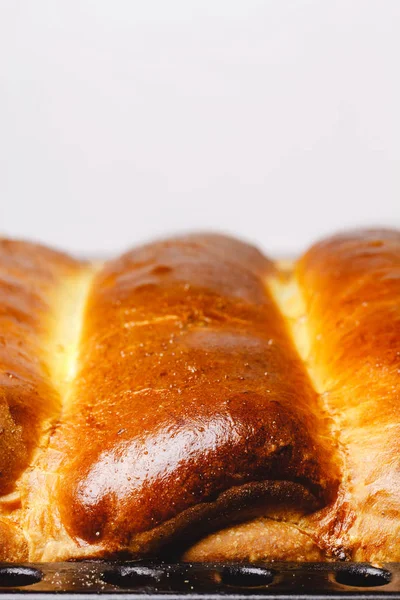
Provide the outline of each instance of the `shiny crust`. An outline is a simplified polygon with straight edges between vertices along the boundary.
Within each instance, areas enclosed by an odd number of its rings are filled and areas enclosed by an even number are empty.
[[[59,394],[52,384],[48,369],[49,353],[54,349],[45,346],[51,335],[50,331],[54,326],[53,298],[61,277],[66,276],[76,268],[76,263],[63,255],[35,244],[0,239],[0,432],[0,494],[4,495],[13,491],[20,475],[29,465],[32,454],[37,447],[46,423],[61,407]]]
[[[325,403],[336,422],[345,458],[345,464],[338,501],[324,516],[321,532],[332,545],[354,560],[400,560],[400,472],[399,468],[400,438],[400,231],[373,230],[340,235],[318,243],[302,259],[297,266],[297,277],[306,302],[312,362]]]
[[[0,241],[0,315],[2,330],[0,353],[0,560],[57,560],[75,558],[172,554],[190,560],[399,560],[400,518],[399,448],[400,298],[400,233],[393,231],[364,231],[333,237],[317,244],[296,263],[273,263],[248,244],[220,235],[195,235],[149,244],[102,265],[86,264],[31,243]]]
[[[341,484],[335,497],[322,509],[297,521],[296,530],[282,525],[283,542],[268,544],[270,528],[278,532],[278,524],[260,520],[240,526],[231,527],[207,537],[185,553],[185,558],[192,560],[209,560],[250,559],[253,548],[259,558],[262,553],[268,559],[285,558],[287,547],[293,561],[299,532],[316,541],[326,559],[368,561],[400,561],[400,474],[398,464],[399,448],[400,361],[400,233],[396,231],[377,230],[352,232],[326,239],[312,247],[294,266],[294,279],[291,266],[282,276],[287,280],[281,285],[282,295],[280,307],[283,311],[292,294],[301,311],[294,311],[291,317],[302,322],[303,338],[295,335],[297,345],[315,387],[320,394],[320,406],[330,418],[331,438],[338,446],[335,456],[341,476]],[[297,557],[301,560],[308,545],[304,541]],[[233,553],[229,542],[231,538],[238,541],[237,550]]]
[[[213,501],[218,510],[218,496],[231,489],[232,503],[245,483],[280,480],[301,482],[304,496],[314,496],[309,508],[323,502],[329,490],[331,471],[323,446],[319,447],[318,438],[324,424],[317,417],[317,399],[291,343],[282,320],[263,280],[275,267],[250,246],[221,236],[193,236],[145,246],[106,264],[94,280],[88,302],[81,345],[81,367],[75,383],[74,397],[58,435],[61,453],[68,447],[71,458],[62,464],[55,502],[60,506],[61,520],[72,538],[100,546],[99,553],[146,549],[153,536],[162,543],[158,528],[194,507],[194,521],[202,504]]]

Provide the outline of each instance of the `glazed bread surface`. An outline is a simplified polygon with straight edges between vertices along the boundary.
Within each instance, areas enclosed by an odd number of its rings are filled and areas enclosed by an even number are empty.
[[[187,560],[400,560],[400,478],[398,469],[400,340],[400,233],[379,230],[347,233],[319,242],[295,262],[272,261],[244,242],[216,234],[190,235],[145,245],[102,264],[90,264],[27,242],[2,241],[0,245],[0,317],[3,323],[0,352],[0,542],[2,559],[42,561],[119,556],[182,556]]]
[[[378,560],[400,560],[400,385],[400,234],[396,231],[366,231],[349,235],[342,235],[322,242],[310,250],[298,263],[296,274],[304,296],[309,325],[310,357],[324,402],[335,421],[344,458],[341,488],[337,503],[329,517],[330,522],[325,535],[335,536],[337,544],[349,552],[353,559],[359,561]]]

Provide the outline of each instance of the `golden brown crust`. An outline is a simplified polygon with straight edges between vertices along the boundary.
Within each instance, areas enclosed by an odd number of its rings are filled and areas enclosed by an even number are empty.
[[[80,370],[76,379],[72,401],[52,444],[60,453],[69,453],[59,470],[59,484],[53,502],[59,506],[62,524],[78,544],[95,544],[101,554],[135,548],[140,552],[139,536],[154,530],[191,508],[214,500],[225,491],[252,482],[286,479],[299,482],[322,503],[332,486],[332,471],[324,445],[318,442],[325,426],[317,416],[317,401],[301,363],[295,353],[282,320],[263,280],[274,266],[250,246],[228,238],[209,235],[174,239],[140,248],[106,264],[95,279],[89,296],[81,345]]]
[[[22,532],[8,518],[20,504],[18,484],[20,477],[29,466],[38,448],[43,442],[43,436],[53,420],[58,417],[61,407],[61,401],[57,386],[53,385],[50,366],[54,349],[52,334],[55,324],[56,312],[53,300],[61,280],[69,276],[78,269],[78,263],[69,257],[36,244],[0,239],[0,497],[0,512],[6,516],[0,524],[1,552],[4,559],[20,560],[26,551],[26,541]]]
[[[217,562],[236,561],[247,562],[302,561],[307,562],[328,560],[325,553],[306,532],[300,530],[296,525],[281,521],[277,521],[265,518],[261,518],[225,529],[209,535],[190,548],[182,557],[185,562]]]
[[[298,266],[298,279],[306,302],[311,345],[311,357],[326,404],[337,423],[341,442],[345,455],[345,466],[338,502],[323,515],[321,533],[335,546],[355,560],[400,560],[400,474],[398,460],[400,449],[400,387],[400,231],[376,230],[350,233],[334,237],[316,244],[302,259]]]
[[[28,549],[28,545],[25,537],[19,526],[6,519],[0,519],[0,562],[14,561],[15,562],[24,562],[28,560],[29,556]]]
[[[0,494],[5,494],[11,491],[23,470],[28,466],[33,450],[37,447],[44,422],[60,408],[60,398],[52,386],[49,377],[45,343],[48,336],[48,329],[53,326],[50,304],[53,292],[59,281],[60,277],[75,267],[74,261],[63,255],[35,244],[0,239],[0,432]]]
[[[145,246],[96,268],[31,243],[0,241],[0,560],[51,560],[122,555],[140,556],[165,552],[183,553],[187,560],[328,560],[338,558],[375,561],[400,560],[399,405],[400,343],[400,233],[395,231],[366,231],[337,236],[317,244],[294,265],[273,264],[251,246],[221,235],[194,235]]]

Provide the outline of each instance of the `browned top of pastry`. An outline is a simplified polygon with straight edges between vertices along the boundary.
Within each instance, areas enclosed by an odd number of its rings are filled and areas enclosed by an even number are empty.
[[[341,495],[345,516],[339,512],[342,523],[338,530],[338,506],[332,521],[330,534],[355,560],[400,560],[400,473],[399,469],[400,431],[400,232],[387,230],[370,230],[339,235],[316,244],[298,263],[298,279],[306,301],[311,347],[311,358],[325,402],[336,422],[345,456],[346,468],[343,475]]]
[[[201,560],[309,560],[347,557],[362,560],[400,560],[399,407],[400,341],[400,232],[383,230],[348,233],[319,242],[293,265],[273,263],[248,244],[220,235],[193,235],[145,245],[100,266],[84,263],[34,244],[0,241],[0,532],[3,559],[57,560],[124,553],[139,556],[173,547],[175,552],[204,535],[184,556]]]
[[[55,501],[60,504],[61,518],[71,536],[102,545],[104,550],[122,550],[130,545],[135,535],[155,528],[190,508],[215,499],[223,492],[247,483],[279,479],[299,482],[322,503],[333,473],[319,438],[324,428],[323,419],[318,417],[316,396],[296,355],[276,306],[266,289],[264,279],[275,267],[257,251],[239,241],[211,235],[175,239],[137,249],[106,265],[95,278],[88,302],[81,345],[80,369],[75,383],[73,397],[58,435],[61,451],[70,451],[60,470],[60,483]]]
[[[46,422],[61,406],[58,391],[52,384],[48,366],[49,355],[54,351],[53,332],[56,328],[54,299],[62,277],[70,277],[77,267],[77,263],[62,254],[32,243],[4,240],[0,240],[0,496],[12,491],[18,478],[29,463],[33,452],[39,443]]]

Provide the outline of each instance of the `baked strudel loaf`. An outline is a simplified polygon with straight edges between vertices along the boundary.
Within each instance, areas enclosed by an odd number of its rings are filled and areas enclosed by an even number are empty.
[[[181,556],[186,560],[317,560],[400,561],[400,231],[370,230],[342,234],[319,242],[296,261],[273,261],[242,241],[216,234],[190,235],[149,244],[101,264],[81,261],[35,244],[8,240],[0,241],[0,559],[40,561],[125,556]]]

